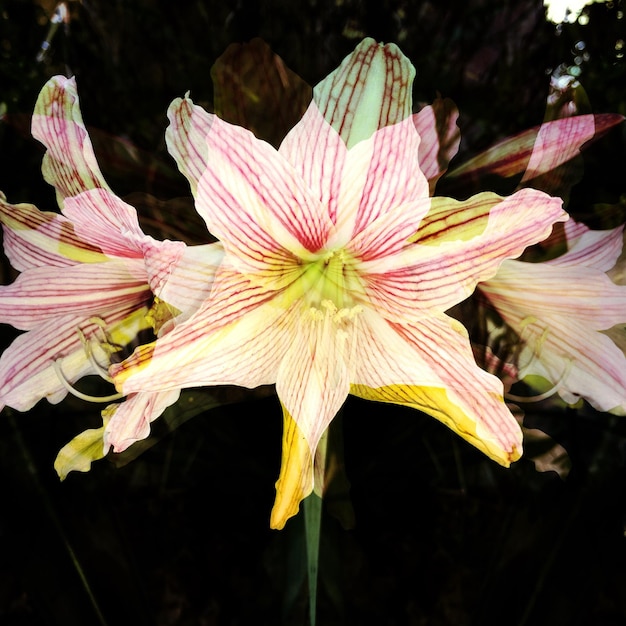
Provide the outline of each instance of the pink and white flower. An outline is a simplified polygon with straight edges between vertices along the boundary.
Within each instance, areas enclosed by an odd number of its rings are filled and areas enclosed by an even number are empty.
[[[447,198],[432,198],[419,159],[421,139],[410,111],[414,68],[397,47],[364,40],[339,68],[315,87],[313,100],[305,115],[276,150],[247,131],[212,116],[205,140],[194,145],[193,152],[210,156],[199,168],[196,208],[225,248],[211,291],[196,313],[151,344],[139,347],[129,359],[110,370],[121,393],[152,393],[204,385],[233,384],[248,387],[274,383],[285,412],[283,463],[271,525],[280,529],[314,486],[313,458],[320,438],[349,393],[375,400],[410,405],[436,417],[499,463],[507,465],[521,454],[521,431],[502,400],[502,383],[476,366],[465,328],[444,312],[471,294],[478,282],[492,277],[504,259],[517,257],[525,247],[547,237],[553,223],[566,219],[560,200],[527,188],[506,199],[486,192],[461,202]],[[171,134],[179,132],[173,118]]]
[[[141,330],[150,329],[149,314],[155,296],[165,301],[169,316],[188,317],[207,294],[217,264],[223,252],[219,244],[189,248],[182,242],[158,241],[142,233],[135,210],[113,194],[102,176],[80,112],[75,80],[56,76],[45,85],[38,99],[32,122],[32,134],[47,147],[42,167],[45,179],[55,187],[62,214],[41,211],[29,204],[12,205],[0,197],[0,220],[3,226],[5,251],[13,267],[22,273],[13,284],[0,287],[0,321],[24,331],[0,357],[0,403],[25,412],[43,397],[54,403],[59,402],[78,379],[89,374],[106,372],[114,353],[134,340]],[[153,394],[136,394],[124,403],[107,408],[110,421],[100,435],[102,457],[109,447],[108,437],[113,433],[118,450],[147,435],[148,423],[179,397],[176,391]],[[180,142],[187,133],[196,132],[206,118],[189,107],[180,112]],[[187,161],[184,146],[173,144],[173,155]],[[57,468],[62,475],[75,467],[69,462]],[[189,274],[202,278],[201,284],[189,282]],[[126,418],[129,410],[135,417],[134,423]]]
[[[605,231],[594,231],[570,219],[564,226],[567,252],[553,259],[538,263],[509,260],[503,262],[495,276],[479,284],[479,289],[503,318],[519,335],[522,345],[518,360],[520,379],[531,376],[538,376],[548,381],[565,402],[572,404],[584,397],[597,410],[626,414],[626,358],[623,352],[605,332],[626,323],[626,287],[612,282],[606,272],[613,268],[622,250],[623,227]]]

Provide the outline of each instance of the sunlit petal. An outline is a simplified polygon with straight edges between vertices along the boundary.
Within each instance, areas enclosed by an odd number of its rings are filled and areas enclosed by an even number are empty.
[[[394,43],[383,45],[367,37],[343,61],[338,68],[320,82],[314,89],[314,100],[326,120],[341,137],[348,149],[368,138],[377,130],[398,123],[410,116],[412,112],[411,92],[415,69]]]

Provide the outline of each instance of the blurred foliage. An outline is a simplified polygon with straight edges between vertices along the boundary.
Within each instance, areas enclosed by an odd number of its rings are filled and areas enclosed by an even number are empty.
[[[417,68],[415,101],[431,102],[437,93],[453,99],[461,111],[462,141],[458,164],[503,139],[542,122],[551,73],[560,66],[577,67],[593,113],[626,113],[626,61],[617,44],[625,36],[624,0],[587,7],[588,24],[549,25],[539,0],[410,1],[406,0],[238,0],[228,3],[205,0],[75,0],[67,2],[67,16],[50,37],[51,46],[38,62],[42,42],[49,36],[55,1],[0,0],[0,188],[11,202],[29,201],[46,210],[54,210],[54,194],[40,176],[41,146],[29,137],[29,119],[39,90],[54,73],[76,74],[83,113],[110,186],[137,207],[147,230],[192,239],[202,237],[204,227],[193,211],[187,185],[164,148],[165,111],[171,100],[190,90],[195,102],[213,109],[212,65],[230,44],[261,36],[293,71],[312,86],[331,71],[364,35],[398,43]],[[356,529],[347,532],[326,512],[321,539],[319,625],[538,626],[561,623],[584,626],[616,626],[626,624],[625,487],[626,421],[553,402],[525,407],[525,426],[547,433],[566,450],[572,467],[566,478],[537,470],[529,456],[508,471],[493,464],[432,419],[399,407],[366,403],[350,397],[344,411],[345,462],[356,519]],[[98,409],[72,398],[55,407],[43,402],[26,415],[7,410],[0,418],[0,461],[5,487],[0,524],[0,625],[23,625],[297,625],[307,623],[304,593],[285,615],[282,606],[293,562],[303,557],[297,518],[281,534],[267,530],[280,457],[280,411],[276,398],[225,392],[217,406],[167,434],[167,421],[155,424],[157,443],[128,465],[98,462],[89,474],[73,474],[60,484],[53,471],[55,453],[80,430],[99,425]],[[571,193],[570,210],[596,226],[625,222],[626,130],[622,124],[584,152],[585,175]],[[10,342],[12,330],[3,329],[2,347]],[[4,262],[5,283],[13,276]]]

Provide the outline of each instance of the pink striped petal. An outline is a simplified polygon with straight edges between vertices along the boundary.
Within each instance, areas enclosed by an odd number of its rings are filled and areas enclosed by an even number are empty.
[[[161,288],[154,290],[156,296],[180,312],[176,319],[177,324],[187,319],[200,308],[203,303],[209,296],[217,270],[223,260],[224,253],[222,244],[218,243],[186,247],[185,252],[172,268],[171,272],[163,283]]]
[[[300,176],[270,145],[258,140],[247,130],[229,125],[215,117],[208,138],[208,145],[211,156],[210,166],[200,181],[197,208],[206,221],[209,230],[223,242],[225,250],[251,271],[266,268],[272,258],[281,266],[293,255],[304,257],[324,245],[332,225],[324,208],[312,196]]]
[[[32,121],[32,135],[49,149],[44,158],[42,169],[45,180],[56,188],[58,201],[62,205],[64,199],[90,189],[99,188],[109,189],[98,167],[93,148],[82,119],[76,87],[75,79],[56,76],[47,82],[40,94],[36,104]]]
[[[314,101],[326,120],[340,136],[348,148],[368,138],[376,131],[386,126],[398,123],[410,116],[412,112],[412,85],[416,70],[395,44],[379,44],[369,37],[360,42],[353,52],[345,58],[339,67],[319,83],[314,89]]]
[[[337,227],[343,234],[344,241],[354,236],[387,212],[401,205],[421,200],[429,197],[428,184],[420,169],[418,153],[420,139],[412,121],[409,117],[402,122],[379,130],[369,139],[358,144],[348,152],[341,182]]]
[[[87,340],[94,339],[101,341],[103,336],[100,324],[94,320],[86,320],[84,315],[70,314],[64,317],[46,320],[34,329],[18,336],[0,357],[0,406],[7,405],[21,411],[28,411],[33,405],[44,397],[54,404],[66,397],[67,391],[54,370],[53,363],[58,360],[64,377],[71,384],[92,371],[81,337],[81,333]],[[122,322],[131,314],[141,308],[141,304],[134,303],[123,307],[111,308],[106,312],[102,312],[97,318],[108,327],[112,327]]]
[[[71,383],[92,372],[92,366],[82,345],[78,331],[82,318],[75,316],[69,316],[63,320],[50,320],[33,330],[18,336],[0,357],[0,407],[7,405],[17,410],[24,411],[30,410],[42,397],[55,404],[61,401],[68,393],[54,369],[53,362],[58,361],[64,376]]]
[[[109,420],[104,430],[103,443],[105,451],[112,447],[114,452],[118,453],[122,452],[135,442],[146,438],[150,433],[150,423],[159,417],[166,408],[178,401],[180,394],[180,388],[168,391],[149,393],[131,394],[124,402],[110,406],[105,409],[109,416]]]
[[[446,316],[429,316],[414,324],[389,324],[382,322],[375,323],[371,314],[368,321],[369,332],[361,337],[359,352],[359,365],[352,393],[365,398],[408,405],[423,411],[438,419],[483,452],[504,466],[520,457],[522,446],[522,435],[518,424],[502,400],[502,382],[476,365],[466,331],[458,322]],[[404,343],[403,355],[399,360],[394,358],[398,345]],[[376,355],[386,354],[385,366],[381,367]],[[387,354],[387,345],[395,346],[393,355]]]
[[[583,144],[591,139],[600,137],[610,129],[624,120],[623,116],[615,114],[576,116],[549,121],[542,125],[524,131],[513,137],[507,138],[455,169],[449,172],[450,177],[471,179],[484,174],[489,174],[510,177],[525,172],[524,181],[547,173],[578,154]],[[535,151],[535,145],[540,133],[541,137]]]
[[[106,263],[82,264],[64,268],[61,278],[58,269],[45,267],[35,268],[23,273],[9,286],[0,286],[0,321],[10,324],[19,329],[31,329],[53,316],[60,316],[80,313],[85,317],[137,303],[141,304],[151,296],[145,280],[137,279],[129,271],[130,263]],[[142,268],[137,268],[135,273],[139,274]]]
[[[418,201],[397,206],[368,225],[347,244],[346,250],[361,262],[369,262],[372,267],[376,261],[380,261],[386,257],[396,255],[406,248],[410,239],[417,232],[424,217],[429,211],[431,207],[431,199],[426,197]]]
[[[75,230],[79,237],[99,247],[106,255],[115,257],[142,258],[141,244],[146,237],[139,225],[136,210],[106,189],[92,189],[66,199],[64,206],[64,215],[72,221]]]
[[[280,363],[275,380],[277,393],[285,409],[293,418],[314,453],[321,436],[345,401],[349,392],[351,375],[349,357],[354,339],[332,320],[332,312],[321,312],[320,319],[313,319],[303,307],[295,312],[299,321],[294,326],[286,352],[280,359]]]
[[[578,223],[570,218],[564,225],[566,239],[568,247],[567,252],[555,258],[545,262],[543,265],[563,267],[578,267],[583,266],[605,272],[613,268],[622,252],[624,225],[610,230],[591,230],[582,223]]]
[[[525,346],[520,355],[520,378],[535,375],[543,377],[555,385],[559,394],[565,402],[572,404],[582,397],[599,411],[626,412],[626,357],[610,338],[589,328],[588,324],[572,319],[555,316],[526,323],[520,331]],[[514,329],[521,326],[512,319]]]
[[[341,137],[322,115],[315,102],[312,102],[300,122],[293,127],[280,145],[279,152],[295,169],[302,178],[314,197],[325,207],[332,222],[337,223],[339,194],[342,174],[348,149]]]
[[[76,234],[72,223],[62,215],[39,211],[35,206],[28,204],[13,205],[4,201],[4,197],[0,193],[0,221],[3,227],[5,252],[14,268],[21,271],[43,266],[54,267],[67,267],[80,262],[89,263],[106,261],[107,259],[98,248],[84,241]]]
[[[196,314],[158,339],[157,343],[138,348],[131,357],[110,369],[116,385],[126,394],[138,391],[154,391],[208,385],[233,384],[250,388],[275,382],[279,362],[292,338],[293,314],[267,301],[270,296],[262,289],[253,286],[244,278],[235,274],[220,272],[214,284],[214,297],[209,298]]]
[[[213,116],[209,114],[201,107],[193,104],[191,98],[185,97],[184,99],[178,98],[173,101],[168,109],[168,118],[170,122],[165,134],[168,150],[175,160],[181,173],[188,179],[193,196],[196,197],[198,183],[208,165],[208,150],[206,142],[206,137],[211,127]]]
[[[590,114],[549,121],[541,125],[534,143],[531,155],[520,184],[551,171],[580,154],[581,146],[593,138],[595,131],[595,125],[594,116]]]
[[[512,313],[523,318],[538,318],[563,316],[562,323],[566,325],[573,320],[586,324],[589,330],[605,330],[626,320],[626,287],[615,285],[603,272],[581,265],[569,265],[565,266],[543,263],[528,263],[511,260],[503,262],[495,276],[484,282],[480,283],[479,287],[505,319]]]
[[[427,310],[445,311],[470,295],[478,282],[492,277],[504,259],[517,257],[527,246],[546,238],[554,221],[564,221],[567,216],[560,207],[561,201],[534,190],[525,189],[498,202],[499,197],[490,193],[479,194],[462,203],[448,198],[433,198],[431,212],[425,221],[424,240],[420,239],[421,228],[414,239],[418,242],[395,255],[361,264],[367,293],[374,306],[397,320],[414,319]],[[465,213],[477,222],[477,226],[449,217]],[[488,214],[486,227],[483,220]]]
[[[140,227],[135,209],[105,189],[93,189],[66,200],[64,213],[72,220],[77,234],[87,241],[96,242],[106,254],[113,257],[137,260],[142,259],[146,266],[132,275],[140,278],[145,277],[154,293],[160,292],[176,264],[184,253],[186,246],[183,242],[165,241],[158,241],[144,234]],[[134,268],[135,264],[129,264],[129,268]]]
[[[420,167],[429,184],[430,195],[434,195],[435,186],[438,180],[445,172],[451,159],[457,154],[460,143],[460,130],[457,124],[459,113],[457,108],[450,99],[438,97],[431,105],[423,107],[418,113],[413,115],[413,121],[421,140],[419,148],[419,161]]]

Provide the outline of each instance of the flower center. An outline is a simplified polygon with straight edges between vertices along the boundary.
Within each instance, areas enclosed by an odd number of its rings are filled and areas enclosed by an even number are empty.
[[[309,306],[318,310],[334,308],[336,314],[343,309],[353,307],[355,302],[354,297],[359,290],[359,282],[351,260],[343,249],[329,251],[315,261],[309,263],[300,278],[303,299]],[[329,308],[325,302],[329,303],[333,306]]]

